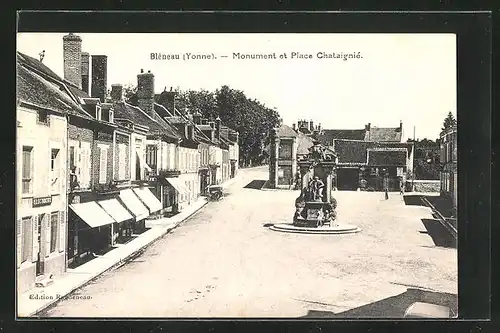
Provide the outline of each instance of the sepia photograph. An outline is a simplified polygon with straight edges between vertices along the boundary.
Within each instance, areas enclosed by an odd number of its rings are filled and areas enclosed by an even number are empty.
[[[400,318],[456,318],[458,314],[457,197],[457,36],[451,33],[100,33],[68,32],[17,32],[16,74],[16,308],[18,318],[277,318],[317,319]]]

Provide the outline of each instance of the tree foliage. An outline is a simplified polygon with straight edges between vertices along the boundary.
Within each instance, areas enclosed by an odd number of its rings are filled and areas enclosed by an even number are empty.
[[[456,126],[457,122],[451,111],[450,111],[447,116],[444,120],[442,129],[443,131],[453,127]]]

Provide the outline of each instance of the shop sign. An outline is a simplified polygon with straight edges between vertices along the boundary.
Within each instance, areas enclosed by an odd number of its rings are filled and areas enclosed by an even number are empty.
[[[32,205],[33,208],[38,207],[44,206],[51,205],[52,201],[52,197],[50,196],[46,196],[48,197],[37,197],[33,198]]]

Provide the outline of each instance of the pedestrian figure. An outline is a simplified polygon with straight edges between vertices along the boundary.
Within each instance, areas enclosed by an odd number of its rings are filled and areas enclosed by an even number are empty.
[[[405,184],[402,178],[400,180],[400,195],[404,195],[404,188]]]
[[[386,186],[385,191],[385,200],[388,200],[389,198],[388,194],[388,190]]]

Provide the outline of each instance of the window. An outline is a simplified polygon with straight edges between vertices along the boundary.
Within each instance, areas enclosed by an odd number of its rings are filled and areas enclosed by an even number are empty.
[[[50,253],[55,252],[56,250],[58,235],[59,212],[53,212],[52,214],[51,212],[50,231]]]
[[[107,165],[107,147],[100,147],[100,158],[99,177],[99,183],[106,183]]]
[[[23,146],[22,165],[22,194],[28,194],[32,193],[33,181],[32,177],[33,161],[33,147]]]
[[[59,174],[60,170],[59,159],[60,154],[59,153],[59,149],[51,149],[51,155],[50,176],[50,180],[51,190],[56,192],[59,188]]]
[[[22,220],[22,243],[21,250],[22,254],[21,258],[21,262],[25,262],[26,261],[30,258],[31,254],[32,244],[32,237],[33,233],[32,224],[32,218],[31,216],[29,217],[24,217]]]
[[[147,145],[146,150],[146,164],[150,166],[151,168],[156,169],[157,163],[157,149],[156,145]]]
[[[50,125],[49,118],[50,120],[48,112],[44,110],[39,110],[37,113],[37,123],[39,124],[48,125],[46,126]]]

